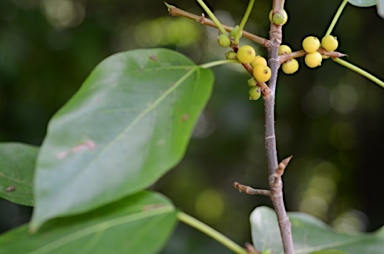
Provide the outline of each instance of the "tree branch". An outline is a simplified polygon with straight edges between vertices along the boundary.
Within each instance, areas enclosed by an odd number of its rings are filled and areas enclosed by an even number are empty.
[[[182,10],[174,6],[167,4],[166,4],[169,13],[173,16],[180,16],[195,20],[202,24],[213,27],[217,28],[217,27],[213,21],[207,18],[206,19],[204,15],[199,16]],[[253,34],[246,31],[243,31],[243,35],[242,36],[251,40],[265,47],[269,46],[268,45],[268,40],[264,38],[254,35]],[[228,25],[223,25],[224,29],[229,32],[232,31],[233,27],[227,26]]]
[[[267,48],[269,57],[269,65],[272,74],[268,84],[271,91],[270,96],[263,96],[264,100],[265,124],[265,145],[269,177],[269,183],[271,192],[270,197],[276,213],[284,251],[285,254],[294,254],[294,249],[291,231],[291,224],[287,215],[285,208],[283,196],[283,184],[281,178],[282,172],[285,170],[279,170],[276,142],[274,113],[275,99],[275,93],[278,73],[281,63],[278,54],[278,49],[282,41],[282,26],[276,25],[271,21],[270,30],[270,43]],[[272,12],[282,11],[284,6],[285,0],[273,0],[273,5]]]
[[[271,77],[267,86],[265,83],[259,84],[263,93],[265,118],[265,147],[268,167],[270,191],[266,190],[258,190],[235,182],[233,186],[241,191],[251,195],[256,194],[266,195],[270,197],[276,213],[284,250],[284,254],[294,254],[294,250],[291,232],[291,225],[285,209],[283,197],[283,185],[281,177],[291,157],[284,160],[278,166],[278,161],[276,144],[274,112],[275,100],[275,94],[278,72],[280,66],[284,59],[288,60],[292,58],[305,55],[305,52],[298,51],[284,56],[278,56],[278,49],[282,41],[282,25],[276,25],[272,22],[270,26],[270,40],[265,39],[244,31],[243,36],[267,48],[268,54],[268,65],[271,70]],[[208,19],[203,15],[199,16],[183,11],[176,7],[166,4],[170,14],[174,16],[181,16],[198,21],[203,24],[213,27],[217,27],[212,20]],[[285,0],[273,0],[273,5],[272,9],[273,13],[283,11]],[[248,72],[252,74],[251,69],[249,65],[243,65]],[[226,31],[232,31],[232,27],[222,25]],[[232,50],[237,51],[237,44]],[[253,253],[251,248],[248,253]]]

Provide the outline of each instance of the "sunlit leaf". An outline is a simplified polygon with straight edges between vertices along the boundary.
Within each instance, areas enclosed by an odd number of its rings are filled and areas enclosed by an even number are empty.
[[[176,212],[172,204],[165,198],[159,194],[147,192],[141,192],[85,214],[52,220],[44,225],[38,233],[34,234],[29,234],[27,226],[20,227],[5,234],[0,237],[0,254],[18,253],[43,254],[54,253],[56,254],[81,253],[103,254],[108,253],[121,254],[133,253],[148,254],[157,253],[162,248],[172,232],[176,222]]]
[[[331,228],[319,220],[309,215],[302,213],[289,213],[289,217],[292,224],[292,233],[295,250],[295,254],[305,254],[321,250],[328,251],[323,253],[339,251],[345,252],[349,254],[359,254],[364,253],[379,254],[383,253],[384,247],[384,228],[382,228],[375,233],[369,234],[348,235],[334,232]],[[267,249],[271,249],[273,253],[279,254],[283,252],[280,234],[275,213],[273,210],[267,207],[257,207],[252,213],[250,219],[252,231],[252,237],[254,246],[259,250]]]
[[[361,7],[368,7],[376,5],[376,0],[348,0],[349,3],[356,6]]]
[[[81,88],[74,96],[50,121],[47,135],[42,146],[38,159],[35,182],[35,207],[32,223],[34,229],[50,218],[74,214],[87,211],[136,192],[149,186],[170,169],[180,160],[184,153],[196,121],[207,101],[212,90],[213,76],[210,70],[200,68],[184,56],[174,51],[163,49],[151,49],[147,50],[137,50],[113,55],[99,64],[86,80]]]
[[[39,149],[33,146],[19,143],[0,143],[0,197],[18,204],[29,206],[33,206],[33,178],[36,159]]]

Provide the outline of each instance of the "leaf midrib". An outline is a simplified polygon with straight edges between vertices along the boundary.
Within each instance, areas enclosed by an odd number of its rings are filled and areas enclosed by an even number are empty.
[[[32,254],[43,254],[48,253],[61,247],[65,245],[75,241],[83,237],[85,237],[91,234],[101,232],[109,229],[113,227],[128,223],[136,220],[140,220],[145,219],[150,217],[167,213],[174,211],[174,208],[171,206],[167,206],[165,207],[161,207],[154,209],[142,212],[131,214],[106,221],[101,222],[80,230],[76,232],[70,232],[70,234],[62,237],[40,248],[29,253]]]

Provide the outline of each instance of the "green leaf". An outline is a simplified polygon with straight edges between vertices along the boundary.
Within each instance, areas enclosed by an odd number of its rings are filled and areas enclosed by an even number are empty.
[[[0,197],[15,203],[28,206],[33,206],[33,178],[36,159],[40,148],[29,145],[18,143],[0,143]]]
[[[163,49],[150,49],[148,50],[137,50],[113,55],[99,64],[86,80],[81,88],[65,106],[50,121],[47,135],[44,141],[38,158],[35,182],[35,209],[31,226],[34,231],[48,219],[85,212],[148,187],[179,162],[183,155],[197,119],[208,99],[212,90],[213,76],[210,70],[200,68],[184,56],[174,51]]]
[[[356,6],[361,7],[368,7],[376,5],[376,0],[348,0],[349,3]]]
[[[367,234],[349,235],[334,232],[331,228],[319,220],[309,215],[302,213],[288,213],[292,226],[292,233],[295,249],[295,254],[305,254],[321,250],[334,251],[338,250],[350,254],[359,254],[363,253],[378,254],[383,253],[384,245],[384,227],[372,234]],[[282,243],[275,213],[273,210],[267,207],[257,207],[252,213],[250,217],[253,243],[256,249],[260,250],[265,249],[271,249],[274,254],[283,253]],[[323,252],[326,253],[336,253],[334,252]]]
[[[157,253],[165,244],[173,230],[177,220],[175,209],[169,200],[159,194],[143,191],[93,211],[85,214],[52,220],[44,225],[38,233],[34,234],[29,234],[27,226],[20,227],[5,234],[0,237],[0,254],[17,253],[43,254],[46,253],[64,254],[71,253],[90,253],[94,254],[117,253],[133,253],[148,254]]]
[[[316,251],[309,253],[312,254],[349,254],[343,251],[332,249],[326,249],[324,250]]]

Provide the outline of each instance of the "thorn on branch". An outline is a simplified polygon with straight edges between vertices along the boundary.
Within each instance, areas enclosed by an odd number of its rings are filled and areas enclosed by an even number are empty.
[[[293,157],[292,155],[283,160],[282,161],[278,166],[278,168],[276,169],[276,173],[280,178],[283,174],[285,169],[292,158]]]
[[[280,181],[285,169],[292,158],[294,156],[290,156],[281,161],[277,168],[272,176],[273,177],[273,181],[274,185],[277,185]]]
[[[268,190],[259,189],[255,189],[251,187],[244,185],[237,183],[239,182],[234,182],[233,184],[234,188],[238,189],[241,192],[245,193],[249,195],[259,195],[270,196],[270,191]]]

